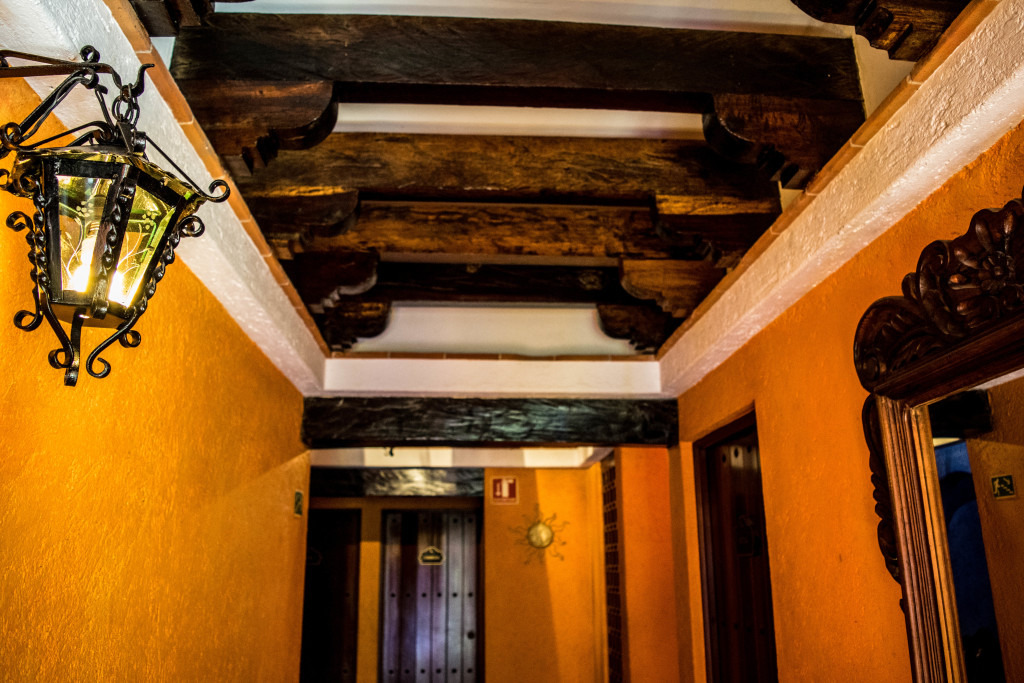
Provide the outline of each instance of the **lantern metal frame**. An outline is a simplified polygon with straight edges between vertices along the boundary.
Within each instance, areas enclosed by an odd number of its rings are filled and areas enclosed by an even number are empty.
[[[124,84],[112,67],[99,61],[100,54],[91,45],[81,49],[81,63],[0,49],[0,77],[67,76],[21,123],[9,122],[0,129],[0,161],[12,153],[16,154],[12,170],[0,169],[0,189],[33,200],[36,209],[32,216],[14,210],[5,222],[13,231],[27,230],[35,311],[21,310],[14,317],[15,326],[28,332],[37,329],[45,318],[62,346],[48,354],[51,367],[65,370],[64,385],[75,386],[79,373],[82,326],[115,327],[115,331],[88,355],[85,366],[91,377],[104,378],[112,367],[100,354],[116,341],[124,348],[138,347],[142,336],[133,328],[147,308],[182,237],[199,237],[206,227],[195,212],[205,201],[224,202],[230,193],[226,181],[214,180],[206,193],[137,125],[140,113],[138,99],[144,89],[145,71],[154,65],[142,64],[134,84]],[[88,284],[83,292],[63,287],[59,187],[58,176],[108,181],[90,263]],[[110,300],[111,282],[126,235],[135,197],[141,190],[171,209],[129,301]],[[94,93],[104,119],[81,125],[56,136],[35,140],[43,123],[72,90],[79,86]],[[100,84],[99,74],[108,74],[119,92],[109,108],[106,101],[107,88]],[[147,147],[153,147],[178,175],[165,171],[147,158]],[[44,147],[63,138],[78,134],[68,146]],[[28,65],[12,66],[8,59],[23,60]],[[60,321],[71,322],[66,332]]]

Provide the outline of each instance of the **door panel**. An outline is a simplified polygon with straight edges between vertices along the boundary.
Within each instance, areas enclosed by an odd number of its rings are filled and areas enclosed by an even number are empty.
[[[481,679],[478,663],[478,636],[477,632],[479,515],[478,511],[390,511],[383,514],[384,539],[381,614],[381,655],[380,680],[390,683],[431,683],[444,682],[472,683]],[[441,564],[423,564],[423,553],[431,548],[439,549],[444,557]]]
[[[704,589],[706,646],[709,681],[777,681],[770,578],[756,426],[748,419],[698,444],[696,459],[701,516],[701,548]]]

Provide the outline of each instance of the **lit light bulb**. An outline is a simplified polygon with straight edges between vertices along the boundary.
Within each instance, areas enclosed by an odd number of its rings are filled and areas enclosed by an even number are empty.
[[[83,240],[78,254],[79,258],[79,264],[70,269],[68,289],[80,292],[87,292],[89,285],[90,267],[96,239],[95,235],[91,235]]]

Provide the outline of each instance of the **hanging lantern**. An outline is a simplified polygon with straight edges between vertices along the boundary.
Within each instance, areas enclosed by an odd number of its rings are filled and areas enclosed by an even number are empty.
[[[107,377],[111,365],[98,355],[116,341],[127,348],[138,346],[142,337],[132,329],[147,307],[182,237],[198,237],[205,228],[194,212],[206,201],[224,202],[229,192],[225,182],[214,181],[207,195],[136,126],[139,115],[137,99],[144,89],[144,64],[134,85],[123,86],[118,75],[109,66],[98,63],[99,55],[91,46],[82,49],[83,62],[68,62],[0,50],[0,77],[70,74],[21,124],[8,123],[0,131],[0,159],[15,153],[12,171],[0,170],[0,189],[34,200],[34,216],[14,211],[6,222],[15,231],[27,230],[36,311],[20,311],[13,321],[18,328],[31,332],[46,319],[62,346],[48,355],[52,367],[65,370],[65,385],[74,386],[79,372],[81,327],[88,326],[113,328],[113,333],[87,356],[86,369],[95,378]],[[78,84],[95,92],[105,119],[49,139],[29,142],[46,118]],[[107,108],[98,74],[110,74],[119,92],[111,110]],[[181,179],[155,165],[145,157],[148,142],[179,172]],[[70,146],[42,148],[43,144],[86,130]],[[18,58],[36,62],[43,66],[11,67],[7,58]],[[60,321],[71,324],[66,332]]]

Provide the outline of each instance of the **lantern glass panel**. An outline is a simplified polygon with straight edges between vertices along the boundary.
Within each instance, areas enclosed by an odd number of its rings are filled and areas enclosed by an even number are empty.
[[[90,275],[97,237],[100,227],[107,196],[112,181],[108,178],[97,178],[57,175],[59,190],[59,207],[61,274],[62,289],[85,293],[91,288]]]
[[[140,187],[136,192],[118,263],[112,278],[109,293],[109,300],[120,304],[125,307],[130,307],[148,271],[148,267],[155,255],[174,215],[175,208]]]

